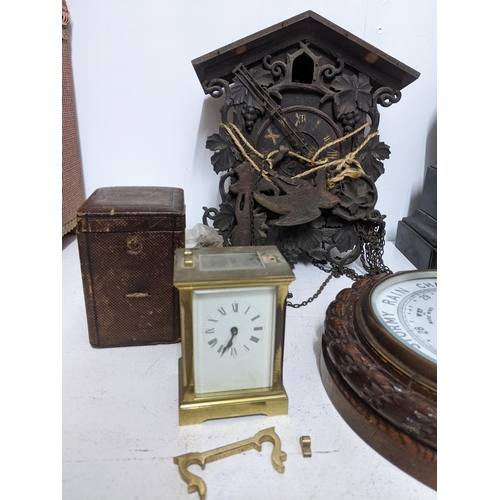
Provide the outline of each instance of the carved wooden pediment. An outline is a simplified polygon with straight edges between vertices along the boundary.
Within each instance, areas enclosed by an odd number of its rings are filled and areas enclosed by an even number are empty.
[[[264,57],[288,52],[292,48],[305,41],[327,56],[343,60],[344,63],[365,74],[370,78],[374,87],[387,86],[398,92],[419,77],[420,73],[349,32],[312,11],[307,11],[301,14],[222,47],[193,60],[192,64],[201,83],[207,94],[206,82],[215,79],[231,80],[233,76],[233,69],[240,63],[249,68],[260,64]]]

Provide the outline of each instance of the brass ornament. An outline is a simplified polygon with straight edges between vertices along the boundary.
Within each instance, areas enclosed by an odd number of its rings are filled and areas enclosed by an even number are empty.
[[[284,473],[285,468],[283,463],[287,457],[286,453],[281,450],[281,441],[273,427],[258,432],[252,437],[241,441],[204,452],[194,452],[174,457],[174,463],[178,465],[180,474],[182,478],[187,484],[189,494],[198,490],[200,500],[205,500],[207,493],[206,485],[200,477],[193,474],[187,469],[192,465],[198,465],[205,470],[205,465],[211,462],[253,449],[260,452],[262,448],[262,443],[269,442],[274,445],[271,457],[271,462],[275,470],[279,473]]]

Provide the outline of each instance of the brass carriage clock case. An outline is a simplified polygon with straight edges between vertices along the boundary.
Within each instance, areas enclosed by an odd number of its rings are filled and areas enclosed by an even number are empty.
[[[295,278],[290,266],[275,246],[254,246],[183,249],[176,250],[174,265],[174,286],[179,290],[181,322],[182,356],[179,361],[179,425],[197,424],[210,419],[262,414],[270,416],[288,414],[288,399],[283,383],[282,373],[286,302],[289,285]]]

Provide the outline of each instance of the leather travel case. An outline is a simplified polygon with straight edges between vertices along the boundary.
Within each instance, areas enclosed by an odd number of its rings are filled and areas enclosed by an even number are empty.
[[[96,190],[77,211],[77,234],[90,344],[94,347],[119,347],[180,342],[180,327],[178,293],[173,286],[173,260],[175,249],[184,246],[185,230],[185,217],[184,194],[182,189],[169,187],[104,187]]]

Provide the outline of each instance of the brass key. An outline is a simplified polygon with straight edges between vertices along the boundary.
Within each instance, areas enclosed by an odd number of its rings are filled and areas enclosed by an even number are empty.
[[[206,485],[202,479],[188,471],[189,466],[195,464],[200,465],[203,470],[206,464],[230,456],[252,449],[261,450],[261,444],[264,442],[270,442],[274,444],[271,458],[273,466],[277,472],[283,473],[285,468],[283,464],[287,457],[286,453],[281,450],[281,440],[272,427],[259,432],[252,437],[241,441],[218,448],[204,452],[195,452],[182,455],[173,458],[175,464],[178,464],[180,473],[182,478],[188,485],[188,494],[197,490],[201,500],[206,500]]]

